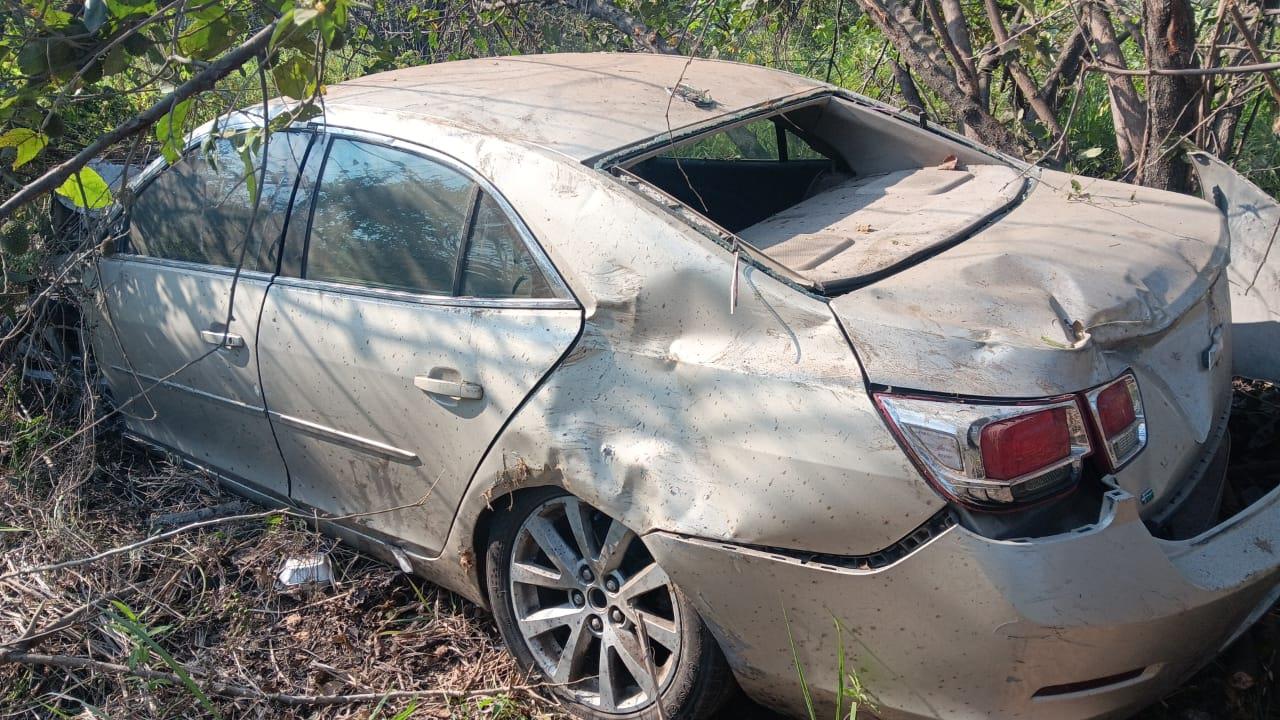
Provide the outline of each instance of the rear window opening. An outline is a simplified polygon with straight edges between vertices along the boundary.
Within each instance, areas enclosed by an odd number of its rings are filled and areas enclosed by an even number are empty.
[[[938,134],[833,95],[756,118],[733,122],[665,145],[623,162],[619,169],[679,202],[685,210],[732,234],[821,293],[836,294],[873,281],[958,242],[1015,204],[1026,186],[1021,172],[986,154]]]

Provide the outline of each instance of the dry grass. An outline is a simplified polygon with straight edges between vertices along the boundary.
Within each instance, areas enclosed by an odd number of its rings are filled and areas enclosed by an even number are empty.
[[[271,516],[202,528],[101,561],[52,572],[22,575],[0,581],[0,653],[19,649],[49,655],[82,658],[169,674],[181,666],[201,688],[215,681],[261,693],[327,696],[394,691],[499,691],[468,699],[434,696],[307,707],[255,699],[223,698],[177,684],[103,673],[100,669],[0,663],[0,718],[92,717],[115,718],[257,717],[272,718],[473,717],[502,718],[549,714],[553,705],[530,690],[507,689],[525,684],[486,614],[464,600],[341,547],[291,517]],[[118,448],[88,460],[81,445],[70,443],[46,462],[39,455],[58,435],[11,416],[5,422],[7,476],[0,483],[0,575],[26,567],[77,558],[147,537],[157,516],[233,502],[212,478],[137,452]],[[296,596],[272,588],[282,557],[328,551],[335,567],[336,584]]]

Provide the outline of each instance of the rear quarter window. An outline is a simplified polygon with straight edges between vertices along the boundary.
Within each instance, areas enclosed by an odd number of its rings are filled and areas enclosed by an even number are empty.
[[[555,297],[552,289],[509,218],[491,195],[485,193],[480,198],[466,253],[461,291],[463,296],[498,298],[544,298]]]

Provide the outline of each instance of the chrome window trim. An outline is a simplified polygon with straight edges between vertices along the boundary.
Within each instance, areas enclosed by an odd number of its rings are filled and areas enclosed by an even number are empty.
[[[575,308],[580,306],[571,290],[521,216],[494,184],[459,159],[445,153],[411,141],[370,131],[318,122],[314,122],[309,126],[330,139],[341,138],[372,143],[415,155],[441,164],[450,169],[460,173],[477,184],[481,190],[494,198],[517,232],[526,249],[546,278],[555,298],[502,299],[526,302],[530,300],[572,300]],[[475,301],[490,301],[499,299],[468,296],[454,296],[454,300]],[[317,181],[317,190],[324,180],[323,171]]]
[[[208,264],[142,255],[135,253],[127,253],[121,252],[102,259],[112,261],[133,262],[164,267],[179,270],[231,277],[239,276],[240,280],[251,280],[263,282],[268,282],[274,277],[273,273],[256,270],[248,270],[225,266]]]
[[[575,300],[567,298],[487,298],[418,293],[322,280],[313,280],[280,275],[275,277],[274,285],[324,293],[328,292],[362,297],[375,300],[448,307],[500,308],[505,309],[582,310]]]

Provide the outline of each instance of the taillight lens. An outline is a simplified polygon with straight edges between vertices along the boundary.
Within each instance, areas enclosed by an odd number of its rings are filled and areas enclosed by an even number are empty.
[[[1002,480],[1011,480],[1069,458],[1071,451],[1071,434],[1066,409],[1061,407],[1031,413],[991,423],[982,428],[979,443],[987,477]]]
[[[1113,472],[1119,469],[1140,452],[1147,444],[1147,429],[1141,397],[1136,378],[1129,372],[1116,380],[1086,393],[1085,397],[1099,434],[1108,470]]]
[[[988,404],[878,393],[877,404],[928,480],[944,495],[967,505],[990,508],[1036,501],[1072,488],[1079,480],[1084,458],[1093,452],[1077,397],[1063,397],[1023,404]]]

